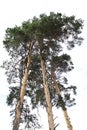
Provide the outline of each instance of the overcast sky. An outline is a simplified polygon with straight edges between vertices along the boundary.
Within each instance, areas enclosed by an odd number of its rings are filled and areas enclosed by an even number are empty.
[[[33,16],[37,16],[42,13],[50,14],[48,13],[51,12],[60,12],[69,16],[71,15],[75,15],[77,19],[78,18],[82,18],[84,21],[84,27],[82,35],[84,37],[84,41],[82,45],[79,47],[74,48],[73,50],[68,53],[72,56],[72,60],[74,63],[75,69],[70,73],[67,76],[70,82],[78,87],[77,91],[77,95],[76,99],[77,105],[73,107],[68,109],[69,114],[71,119],[74,130],[87,130],[87,84],[87,57],[86,59],[87,53],[87,16],[86,11],[87,13],[87,7],[86,0],[0,0],[0,65],[2,64],[3,60],[7,58],[7,53],[3,47],[3,43],[2,42],[4,38],[6,28],[9,27],[13,27],[16,25],[21,25],[22,22],[28,20],[29,18],[33,18]],[[6,80],[6,75],[5,77],[4,72],[0,67],[0,130],[11,130],[11,126],[9,112],[9,107],[7,107],[5,101],[6,97],[8,94],[8,84]],[[59,114],[58,112],[58,118],[57,122],[60,123],[60,124],[57,129],[60,130],[67,130],[66,128],[66,124],[62,123],[64,120],[61,115],[63,114],[61,112],[61,110]],[[47,126],[46,126],[48,122],[45,121],[48,119],[46,119],[44,115],[43,114],[42,120],[43,126],[44,124],[43,130],[48,130]]]

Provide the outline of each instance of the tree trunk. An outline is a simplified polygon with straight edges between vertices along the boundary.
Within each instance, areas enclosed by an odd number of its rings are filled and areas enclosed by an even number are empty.
[[[53,72],[52,75],[54,82],[56,90],[57,95],[58,93],[59,98],[61,101],[61,106],[65,119],[67,126],[68,130],[73,130],[73,128],[71,124],[70,119],[67,112],[67,107],[66,109],[65,104],[62,98],[59,86],[56,80],[55,74]]]
[[[22,83],[21,89],[20,92],[20,98],[16,106],[16,111],[15,118],[13,122],[13,130],[18,130],[19,128],[20,121],[22,109],[24,97],[26,89],[27,82],[29,74],[30,63],[31,63],[32,50],[34,42],[31,42],[30,45],[29,49],[29,53],[28,57],[27,64],[23,78]]]
[[[52,111],[52,107],[50,99],[50,94],[49,90],[48,83],[46,75],[46,67],[45,62],[42,56],[41,47],[40,49],[40,55],[41,65],[43,78],[44,92],[45,92],[46,104],[47,105],[46,108],[48,116],[49,130],[55,130],[53,116]]]

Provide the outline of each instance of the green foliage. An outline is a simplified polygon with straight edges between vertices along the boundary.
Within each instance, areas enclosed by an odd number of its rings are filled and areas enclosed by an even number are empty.
[[[62,72],[67,72],[73,69],[73,64],[71,60],[71,57],[70,56],[66,54],[62,54],[61,56],[53,56],[52,59],[52,63],[51,61],[52,68],[55,68],[53,69],[58,68],[58,73],[59,71]]]
[[[20,89],[17,85],[16,87],[11,87],[9,88],[10,92],[8,96],[7,97],[7,104],[10,106],[15,104],[12,103],[15,103],[13,102],[19,100],[19,97]]]

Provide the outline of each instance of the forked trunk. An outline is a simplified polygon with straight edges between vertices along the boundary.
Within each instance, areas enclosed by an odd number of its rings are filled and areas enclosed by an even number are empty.
[[[40,49],[40,55],[41,65],[43,78],[44,92],[45,92],[46,104],[47,105],[46,108],[48,116],[49,130],[55,130],[54,125],[53,115],[52,111],[52,107],[50,98],[50,94],[48,84],[46,73],[46,67],[45,62],[42,56],[41,47]]]
[[[56,80],[55,74],[53,72],[52,75],[54,82],[56,90],[57,95],[58,93],[59,98],[61,101],[61,106],[65,119],[67,126],[68,130],[73,130],[73,128],[71,124],[70,119],[67,112],[67,107],[66,109],[65,104],[63,100],[61,95],[59,86]]]
[[[16,111],[15,118],[13,122],[13,130],[18,130],[19,128],[20,121],[22,109],[24,97],[26,89],[27,82],[29,74],[30,63],[31,63],[32,50],[34,42],[31,42],[29,49],[29,53],[28,57],[27,64],[23,78],[22,83],[21,89],[20,92],[20,98],[16,106]]]

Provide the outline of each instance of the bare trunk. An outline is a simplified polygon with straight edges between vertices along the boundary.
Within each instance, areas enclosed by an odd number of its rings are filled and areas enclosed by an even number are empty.
[[[15,120],[13,122],[13,130],[18,130],[19,128],[20,120],[22,109],[24,97],[26,89],[27,82],[29,74],[29,70],[31,61],[31,58],[32,50],[34,42],[31,42],[29,50],[30,51],[28,57],[27,64],[23,78],[22,83],[21,89],[20,92],[20,98],[18,102],[16,107],[16,111]]]
[[[68,117],[67,109],[63,110],[62,108],[63,112],[66,122],[68,130],[73,130],[73,128],[71,124],[69,116]]]
[[[49,130],[55,130],[53,116],[52,111],[52,107],[50,98],[50,94],[48,84],[46,73],[46,66],[42,56],[41,47],[40,49],[40,56],[41,64],[43,79],[44,90],[45,94],[46,102],[47,107],[46,105],[47,108],[46,108],[48,116]]]
[[[71,124],[70,119],[67,112],[67,107],[66,109],[65,104],[63,100],[61,95],[59,86],[56,80],[55,74],[53,72],[52,75],[54,82],[56,90],[56,92],[58,95],[61,101],[61,106],[65,119],[67,126],[68,130],[73,130],[73,128]]]

